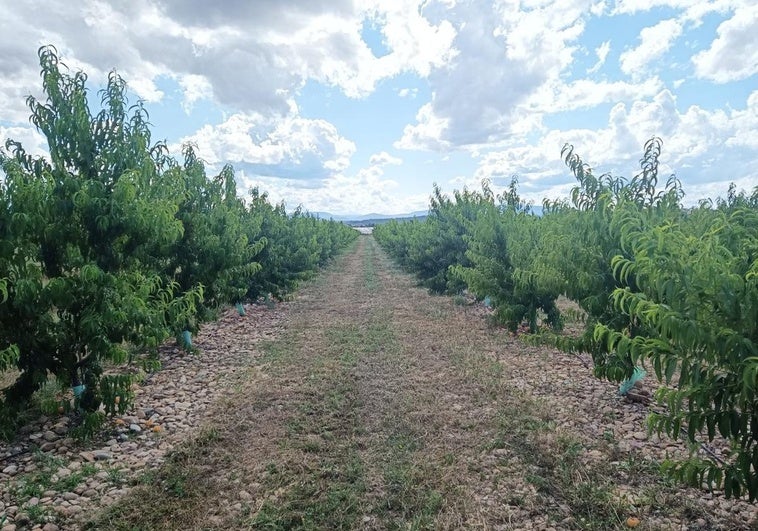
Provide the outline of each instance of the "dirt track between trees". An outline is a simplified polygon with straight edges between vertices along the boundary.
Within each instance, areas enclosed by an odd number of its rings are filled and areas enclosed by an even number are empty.
[[[242,320],[230,314],[218,323],[207,326],[197,343],[207,364],[188,362],[181,373],[158,374],[147,383],[132,421],[145,428],[145,409],[171,408],[150,422],[167,426],[165,434],[145,433],[143,439],[128,437],[123,441],[143,450],[150,441],[165,451],[153,460],[130,468],[119,489],[112,489],[108,471],[120,457],[117,450],[110,461],[93,461],[100,477],[90,497],[76,494],[84,510],[50,512],[58,528],[138,529],[624,529],[629,518],[639,518],[639,529],[752,529],[756,524],[756,509],[749,504],[670,484],[658,471],[657,462],[666,455],[684,451],[681,445],[646,434],[644,406],[619,400],[614,384],[596,380],[581,359],[544,348],[528,346],[503,330],[488,328],[483,307],[456,303],[449,297],[431,297],[391,264],[371,236],[362,236],[356,246],[327,270],[267,317],[263,309]],[[197,412],[192,405],[198,370],[212,371],[213,359],[227,355],[237,360],[218,378]],[[81,470],[82,452],[103,450],[92,447],[60,454],[81,462],[71,472]],[[150,405],[148,398],[157,394],[164,401],[161,406]],[[11,484],[27,473],[20,471],[7,479]],[[4,508],[19,501],[8,494]],[[182,420],[185,410],[191,410],[192,422]],[[162,391],[170,382],[175,391]]]

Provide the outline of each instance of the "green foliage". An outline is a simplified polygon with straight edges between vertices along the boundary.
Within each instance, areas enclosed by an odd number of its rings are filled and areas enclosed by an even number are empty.
[[[28,155],[21,144],[9,139],[0,155],[0,371],[18,370],[17,381],[4,390],[0,408],[0,431],[8,435],[33,393],[52,377],[66,386],[85,386],[75,405],[84,411],[83,433],[96,430],[102,413],[123,413],[130,402],[131,376],[105,373],[103,368],[130,363],[147,352],[154,365],[160,343],[184,329],[198,330],[198,323],[210,317],[219,306],[240,301],[259,285],[278,295],[331,258],[358,234],[348,227],[298,213],[289,218],[282,208],[272,209],[262,197],[248,208],[237,195],[233,169],[227,165],[216,178],[209,179],[191,146],[185,146],[183,165],[169,156],[165,144],[152,142],[147,113],[140,102],[129,107],[125,81],[113,72],[100,95],[100,111],[92,112],[84,72],[69,73],[51,46],[38,50],[45,100],[27,99],[32,122],[48,141],[49,157]],[[256,283],[255,276],[261,273],[261,262],[255,259],[267,247],[266,282]],[[267,232],[264,227],[267,220],[278,228]],[[274,255],[280,248],[287,251],[282,259]]]
[[[22,375],[5,393],[4,407],[13,410],[24,404],[50,373],[74,385],[85,379],[90,384],[81,405],[92,412],[102,403],[98,384],[103,360],[121,364],[127,359],[126,342],[146,348],[154,347],[166,337],[165,315],[169,301],[174,298],[174,285],[153,268],[148,257],[159,254],[181,235],[182,225],[176,218],[177,198],[159,170],[166,161],[161,144],[151,145],[145,113],[140,104],[126,109],[125,83],[113,73],[101,95],[103,109],[95,116],[89,110],[84,74],[68,75],[60,66],[54,49],[47,47],[39,51],[46,102],[28,98],[32,121],[46,137],[51,158],[30,157],[19,143],[9,140],[0,158],[5,179],[0,188],[3,216],[0,250],[0,278],[5,278],[6,295],[0,315],[0,345],[4,367],[14,360]]]
[[[213,310],[222,304],[238,302],[244,298],[250,278],[260,271],[261,265],[253,260],[266,244],[265,240],[249,239],[244,203],[236,196],[236,185],[232,168],[226,165],[218,176],[211,180],[206,175],[204,164],[196,157],[193,147],[187,144],[184,148],[185,165],[171,169],[181,187],[182,195],[176,216],[180,220],[184,230],[181,238],[177,239],[168,253],[168,261],[164,272],[178,284],[181,293],[191,293],[198,286],[202,286],[202,300],[195,301],[197,312],[184,314],[181,319],[174,318],[174,334],[178,335],[183,330],[198,331],[198,319],[192,319],[195,314],[201,321],[213,318]]]
[[[657,399],[668,407],[663,412],[653,414],[650,419],[651,429],[678,437],[684,427],[691,442],[700,434],[712,441],[718,434],[733,442],[732,454],[724,464],[697,459],[669,464],[669,469],[680,478],[697,485],[704,483],[724,488],[727,496],[747,493],[751,500],[758,498],[758,330],[758,209],[734,202],[730,206],[722,204],[719,211],[701,207],[678,221],[656,219],[647,212],[628,212],[619,221],[623,247],[629,250],[631,257],[617,256],[612,263],[620,286],[613,292],[613,303],[619,312],[639,322],[647,332],[634,338],[623,331],[616,331],[601,323],[595,329],[595,338],[620,354],[627,355],[636,363],[646,361],[651,363],[658,379],[669,382],[676,378],[677,387],[662,387],[657,394]]]
[[[320,220],[297,209],[291,216],[287,215],[283,204],[271,205],[268,201],[267,195],[256,188],[251,190],[247,216],[252,220],[249,224],[250,237],[262,239],[266,243],[257,258],[262,266],[262,271],[248,283],[247,297],[255,301],[262,296],[265,300],[270,295],[280,300],[289,292],[295,289],[300,282],[310,277],[319,267],[324,265],[340,251],[357,238],[358,232],[346,225],[330,220]]]
[[[662,143],[655,137],[645,144],[639,173],[630,180],[605,174],[597,177],[568,144],[561,154],[577,180],[569,201],[545,202],[543,217],[531,216],[516,193],[516,182],[496,201],[485,184],[482,194],[456,193],[454,201],[444,198],[436,187],[429,218],[426,222],[390,223],[375,229],[375,237],[393,257],[435,291],[456,291],[462,283],[479,298],[490,297],[498,320],[515,330],[525,319],[535,332],[538,310],[545,313],[548,323],[559,329],[561,320],[554,301],[560,293],[577,303],[586,315],[584,332],[576,337],[543,332],[540,338],[569,352],[591,352],[597,376],[619,381],[631,376],[637,366],[650,364],[658,380],[667,383],[656,394],[664,409],[650,416],[650,428],[676,438],[685,436],[691,441],[724,437],[732,448],[723,461],[696,458],[666,464],[671,474],[692,484],[723,488],[727,496],[747,495],[751,500],[758,498],[758,238],[758,187],[749,195],[731,186],[725,199],[702,202],[699,208],[685,210],[680,203],[683,193],[677,180],[671,176],[661,188],[657,179]]]
[[[399,222],[394,221],[375,227],[374,235],[379,243],[405,268],[418,276],[422,284],[434,293],[460,293],[465,287],[465,282],[453,271],[456,266],[468,267],[472,265],[466,254],[468,247],[466,239],[474,223],[485,207],[493,201],[491,193],[486,187],[482,193],[465,190],[454,192],[452,199],[444,195],[435,184],[428,216],[422,221]]]
[[[560,314],[555,304],[562,286],[552,280],[538,264],[536,258],[542,254],[542,220],[529,212],[529,207],[522,202],[517,193],[515,177],[508,191],[498,198],[498,205],[492,201],[484,205],[466,240],[469,244],[465,255],[471,263],[470,267],[454,266],[453,271],[479,299],[489,297],[495,310],[495,318],[514,332],[522,322],[527,321],[531,332],[536,333],[538,326],[538,309],[545,313],[547,324],[558,330],[561,326]],[[492,197],[486,186],[485,197]]]
[[[565,146],[562,153],[567,165],[575,175],[578,184],[571,191],[571,203],[546,203],[545,251],[540,260],[543,267],[552,272],[556,281],[562,284],[562,290],[569,299],[576,301],[587,314],[584,334],[577,338],[562,337],[552,338],[557,346],[568,352],[588,352],[592,355],[597,376],[619,381],[629,378],[634,370],[634,365],[628,355],[619,355],[594,337],[595,324],[602,323],[614,330],[627,330],[633,337],[641,332],[639,325],[614,307],[611,295],[619,285],[610,263],[616,255],[627,256],[621,246],[617,219],[629,209],[648,212],[658,220],[678,216],[680,211],[679,201],[682,195],[678,181],[670,177],[662,191],[658,191],[658,161],[661,149],[661,141],[655,137],[645,144],[645,152],[640,162],[642,171],[631,180],[606,174],[596,177],[591,170],[574,152],[572,146]]]

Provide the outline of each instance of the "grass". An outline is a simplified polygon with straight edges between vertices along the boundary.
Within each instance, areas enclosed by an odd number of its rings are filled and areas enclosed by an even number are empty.
[[[17,503],[21,506],[33,497],[41,497],[46,490],[53,490],[59,492],[66,492],[71,491],[97,473],[98,469],[93,466],[85,466],[67,476],[57,477],[56,472],[67,463],[60,457],[38,451],[33,454],[32,460],[35,466],[35,470],[15,476],[11,491]]]
[[[524,347],[500,329],[489,329],[472,315],[472,308],[447,298],[429,296],[393,267],[371,238],[361,238],[355,249],[324,275],[312,280],[288,311],[289,317],[276,339],[258,345],[259,354],[247,377],[211,410],[211,423],[188,442],[176,449],[161,468],[145,473],[128,496],[88,523],[89,529],[410,529],[523,528],[620,529],[629,515],[641,516],[645,528],[652,516],[688,522],[701,517],[714,529],[721,525],[659,475],[657,464],[634,453],[620,452],[612,428],[590,440],[574,427],[562,410],[560,390],[536,398],[520,378],[530,377],[534,362],[551,364],[550,351]],[[613,423],[615,412],[597,421]]]
[[[585,449],[583,444],[576,438],[559,430],[545,407],[527,396],[520,396],[501,404],[498,414],[498,432],[490,446],[497,448],[509,447],[532,471],[525,479],[538,490],[545,506],[551,508],[551,516],[555,522],[565,521],[568,516],[573,520],[573,524],[583,529],[611,529],[620,527],[632,508],[615,497],[607,469],[602,466],[589,466],[580,458]],[[557,510],[560,506],[569,508],[569,512]]]
[[[312,360],[313,364],[308,375],[307,402],[300,403],[297,416],[289,421],[288,428],[292,446],[307,456],[291,462],[271,464],[266,482],[269,490],[282,489],[282,493],[274,499],[265,501],[258,512],[237,525],[259,529],[350,529],[356,526],[363,512],[362,500],[366,489],[363,464],[358,449],[358,438],[361,432],[357,409],[359,405],[354,370],[362,357],[374,354],[393,342],[385,316],[371,314],[362,324],[352,323],[325,328],[319,349],[311,347],[317,354]],[[280,343],[275,363],[283,364],[292,363],[304,346],[291,339]]]
[[[157,470],[149,470],[135,480],[134,492],[140,501],[133,503],[117,503],[84,525],[82,529],[111,529],[115,530],[156,529],[165,528],[166,522],[171,521],[179,527],[193,516],[195,507],[203,502],[203,493],[208,489],[214,489],[214,480],[207,470],[197,464],[202,462],[210,455],[212,446],[220,440],[218,434],[214,428],[201,430],[192,440],[168,455],[166,463]],[[119,473],[112,471],[109,475]]]

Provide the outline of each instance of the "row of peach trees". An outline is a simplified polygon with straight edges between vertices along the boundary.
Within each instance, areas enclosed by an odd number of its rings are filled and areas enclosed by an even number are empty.
[[[0,409],[0,432],[10,435],[34,392],[52,377],[83,392],[77,403],[91,418],[126,410],[132,378],[115,370],[104,375],[104,367],[155,358],[159,345],[169,337],[196,331],[200,323],[212,318],[221,305],[268,296],[281,297],[352,241],[357,233],[346,225],[316,219],[298,210],[289,216],[282,205],[271,205],[265,194],[253,189],[247,203],[238,197],[233,170],[227,165],[218,176],[209,176],[190,145],[184,148],[181,162],[170,156],[164,143],[152,141],[146,110],[139,104],[128,106],[125,81],[113,72],[100,95],[100,111],[92,112],[84,72],[68,73],[51,47],[43,47],[39,53],[45,101],[28,98],[32,122],[46,138],[50,154],[43,157],[30,156],[21,144],[9,139],[0,155],[0,372],[17,370],[16,382],[4,389]]]
[[[518,196],[515,179],[505,193],[496,197],[485,183],[482,192],[462,191],[446,197],[436,188],[426,220],[377,226],[374,236],[400,264],[417,275],[424,286],[437,293],[455,293],[465,289],[494,305],[494,318],[512,329],[528,325],[535,341],[548,342],[566,351],[591,353],[596,376],[616,381],[628,380],[640,366],[650,369],[662,384],[656,396],[664,412],[650,415],[650,429],[693,442],[723,437],[731,447],[726,459],[703,458],[694,452],[689,460],[666,463],[667,470],[689,483],[723,488],[727,496],[747,494],[751,500],[758,498],[758,187],[750,196],[731,187],[725,199],[702,201],[696,208],[684,208],[681,185],[672,176],[662,186],[657,178],[661,143],[657,137],[646,143],[640,172],[632,179],[596,174],[567,145],[562,155],[577,181],[569,200],[545,203],[539,217]],[[555,300],[563,294],[581,307],[586,325],[579,338],[560,334],[563,319]]]

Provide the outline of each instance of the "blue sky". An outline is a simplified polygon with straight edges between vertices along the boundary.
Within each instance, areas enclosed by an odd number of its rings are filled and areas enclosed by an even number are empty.
[[[183,142],[193,142],[212,172],[230,162],[235,168],[241,195],[256,185],[292,209],[300,203],[308,210],[339,214],[400,213],[426,209],[433,182],[447,191],[463,187],[478,188],[483,178],[492,181],[496,192],[516,174],[522,195],[536,202],[567,196],[574,181],[559,157],[562,145],[569,142],[593,168],[629,177],[635,175],[644,142],[654,135],[663,139],[662,171],[682,180],[688,203],[725,193],[731,181],[747,191],[758,184],[758,5],[748,0],[658,0],[642,1],[564,0],[493,1],[426,0],[419,2],[400,0],[229,0],[212,4],[200,0],[40,2],[0,2],[0,137],[21,140],[29,150],[44,154],[45,140],[29,125],[24,98],[40,92],[36,51],[41,44],[55,44],[68,66],[88,72],[94,92],[114,67],[127,80],[134,99],[142,98],[150,114],[155,139],[164,139],[178,156]]]

